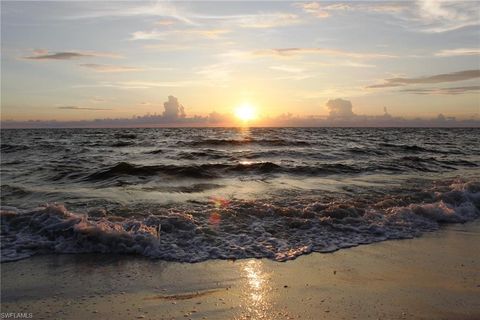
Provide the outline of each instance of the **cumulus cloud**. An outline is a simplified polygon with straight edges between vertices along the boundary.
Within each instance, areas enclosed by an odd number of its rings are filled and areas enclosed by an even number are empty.
[[[76,59],[96,57],[101,57],[118,58],[121,56],[111,53],[102,52],[86,51],[76,51],[54,52],[50,52],[46,50],[41,49],[33,50],[33,55],[27,56],[23,59],[34,60],[71,60]]]
[[[444,74],[442,74],[413,78],[395,78],[385,79],[385,83],[367,86],[367,88],[378,88],[393,87],[404,86],[412,84],[427,84],[440,83],[461,81],[473,79],[480,77],[480,70],[467,70]]]
[[[332,118],[350,118],[355,116],[355,115],[352,110],[352,104],[350,101],[338,98],[339,99],[329,100],[326,104],[326,105],[329,111],[329,117]]]
[[[383,127],[480,127],[480,119],[477,114],[471,114],[469,118],[461,120],[451,116],[440,114],[436,117],[411,119],[391,115],[385,106],[381,115],[364,115],[354,114],[351,101],[340,99],[334,99],[326,102],[331,114],[327,117],[318,115],[300,117],[290,114],[283,114],[276,117],[268,117],[260,119],[255,125],[266,127]],[[199,116],[187,117],[183,107],[179,103],[177,98],[170,96],[168,100],[164,105],[165,111],[161,114],[149,114],[142,116],[134,116],[130,118],[108,118],[78,121],[58,121],[54,120],[46,121],[35,120],[23,121],[3,120],[0,125],[4,128],[30,128],[101,127],[179,127],[235,126],[239,124],[233,119],[231,114],[221,114],[214,111],[207,116]],[[72,106],[62,108],[71,109],[91,109]]]
[[[163,117],[170,119],[183,118],[187,117],[186,116],[185,111],[183,106],[179,103],[177,98],[173,96],[168,96],[168,101],[164,102],[164,108]]]

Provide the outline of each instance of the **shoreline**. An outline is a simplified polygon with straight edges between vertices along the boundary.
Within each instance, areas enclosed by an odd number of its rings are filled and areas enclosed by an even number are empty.
[[[332,253],[312,253],[287,262],[277,262],[265,259],[211,260],[192,264],[151,260],[140,257],[93,254],[43,255],[1,265],[2,295],[2,313],[32,313],[33,319],[85,319],[103,319],[107,317],[134,319],[351,319],[480,319],[480,258],[474,255],[480,242],[480,219],[468,223],[446,225],[437,231],[425,233],[420,238],[384,241],[336,251]]]

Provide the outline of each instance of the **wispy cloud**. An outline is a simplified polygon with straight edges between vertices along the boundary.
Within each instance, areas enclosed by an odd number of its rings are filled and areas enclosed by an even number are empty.
[[[58,109],[67,110],[82,110],[99,111],[103,111],[110,110],[112,109],[102,108],[85,107],[73,106],[60,106],[62,107],[58,107]]]
[[[289,73],[301,73],[305,72],[305,69],[297,67],[285,65],[279,65],[277,66],[270,66],[270,69],[274,70],[281,71]]]
[[[188,7],[178,3],[170,3],[159,1],[154,3],[140,4],[134,2],[116,3],[113,5],[106,3],[96,6],[95,10],[91,10],[78,14],[71,15],[66,19],[85,19],[108,18],[147,17],[159,17],[159,19],[155,24],[158,26],[169,26],[180,23],[185,25],[201,27],[210,22],[216,25],[221,24],[234,27],[249,28],[271,28],[291,25],[303,22],[296,14],[280,12],[261,12],[252,14],[220,15],[214,15],[202,14],[191,11]]]
[[[131,34],[130,40],[167,40],[173,37],[177,38],[180,37],[190,37],[195,38],[199,37],[209,39],[219,39],[223,35],[231,31],[224,29],[197,29],[175,30],[156,30],[144,31],[138,31]]]
[[[408,3],[396,2],[372,2],[374,3],[360,1],[356,2],[352,2],[345,3],[324,3],[316,2],[298,3],[294,3],[294,6],[301,9],[310,15],[317,18],[327,18],[338,12],[347,11],[361,11],[379,13],[397,13],[405,11],[408,7]]]
[[[126,81],[122,82],[118,82],[117,85],[120,86],[128,87],[133,88],[147,88],[168,87],[186,87],[191,86],[195,84],[195,82],[191,81],[161,81],[155,82],[157,81]]]
[[[97,57],[120,58],[121,56],[116,54],[104,52],[86,51],[71,51],[55,52],[51,52],[42,49],[38,49],[33,51],[33,55],[23,57],[24,59],[33,60],[71,60],[85,58]]]
[[[65,19],[72,20],[107,18],[117,18],[140,17],[160,17],[164,19],[173,19],[188,24],[194,25],[195,23],[189,19],[182,8],[178,4],[174,5],[170,3],[159,1],[148,3],[128,2],[130,1],[120,2],[113,2],[107,1],[105,2],[99,2],[95,4],[95,9],[92,10],[91,7],[87,7],[86,10],[82,10],[78,13],[67,16]]]
[[[215,85],[224,87],[231,79],[231,75],[234,70],[234,63],[230,62],[221,62],[212,64],[200,67],[195,69],[195,73],[203,77],[204,80]]]
[[[412,12],[417,14],[424,26],[423,31],[433,33],[438,33],[456,30],[462,28],[470,26],[478,26],[480,23],[480,16],[477,1],[448,1],[426,0],[417,1],[417,10]]]
[[[444,57],[463,56],[480,55],[480,48],[459,48],[455,49],[446,49],[435,53],[435,56]]]
[[[379,53],[363,53],[350,51],[346,51],[337,49],[323,48],[275,48],[269,49],[255,51],[254,55],[262,56],[281,57],[289,57],[308,54],[314,54],[337,57],[339,56],[344,57],[359,59],[387,58],[395,58],[395,55]]]
[[[192,49],[193,45],[191,44],[183,43],[185,44],[175,43],[166,43],[162,42],[160,43],[156,43],[144,45],[143,48],[158,51],[183,51],[187,50]],[[194,46],[198,49],[198,45]]]
[[[180,22],[178,19],[171,18],[169,17],[164,17],[166,18],[161,18],[155,22],[155,25],[158,26],[170,26],[176,24]]]
[[[233,15],[193,15],[191,18],[201,22],[209,21],[215,23],[220,23],[232,27],[249,28],[258,29],[282,27],[303,23],[303,20],[297,15],[292,13],[276,12],[261,12],[253,14]]]
[[[90,69],[94,70],[95,72],[106,73],[131,72],[140,71],[144,70],[142,68],[127,66],[113,65],[93,64],[80,64],[79,66]]]
[[[415,94],[426,95],[455,95],[469,93],[476,92],[480,91],[480,86],[464,86],[462,87],[437,88],[418,88],[406,89],[400,90],[403,92]]]
[[[352,7],[348,4],[343,3],[331,4],[321,4],[318,2],[309,2],[307,3],[294,3],[293,5],[303,10],[304,12],[317,18],[327,18],[331,16],[331,11],[344,10],[348,10]]]
[[[463,71],[455,72],[451,73],[413,78],[400,78],[402,77],[386,79],[384,83],[371,85],[366,88],[378,88],[395,87],[408,85],[413,84],[427,84],[440,83],[461,81],[473,79],[480,77],[480,70],[467,70]]]
[[[477,1],[450,1],[428,0],[417,0],[415,1],[407,1],[391,2],[377,1],[373,2],[353,1],[342,3],[325,3],[317,2],[297,3],[293,4],[304,12],[316,18],[327,18],[339,13],[348,11],[356,13],[361,12],[377,14],[388,14],[393,18],[391,22],[402,26],[413,31],[428,33],[439,33],[451,31],[480,24],[480,17]]]
[[[198,82],[192,81],[148,81],[134,80],[130,81],[104,82],[75,85],[71,87],[80,89],[87,88],[105,88],[128,89],[147,89],[165,87],[185,87],[199,85],[203,84]]]

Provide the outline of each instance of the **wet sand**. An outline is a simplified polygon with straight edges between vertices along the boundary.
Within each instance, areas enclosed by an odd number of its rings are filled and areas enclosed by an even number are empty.
[[[277,319],[480,319],[480,220],[462,225],[450,225],[416,239],[383,242],[342,250],[328,254],[313,254],[283,263],[266,260],[209,261],[195,264],[156,261],[135,257],[90,254],[37,256],[26,260],[1,265],[1,312],[32,313],[33,319]]]

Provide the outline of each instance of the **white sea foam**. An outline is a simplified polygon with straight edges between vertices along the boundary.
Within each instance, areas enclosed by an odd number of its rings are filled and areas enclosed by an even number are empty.
[[[423,200],[417,196],[398,198],[389,196],[374,202],[339,200],[313,203],[311,199],[297,199],[293,203],[288,196],[282,201],[234,201],[191,209],[191,214],[172,210],[142,218],[123,218],[97,210],[84,214],[70,212],[63,205],[51,204],[31,210],[22,210],[12,207],[1,207],[2,227],[2,248],[1,257],[3,262],[22,259],[38,253],[83,253],[90,252],[135,254],[168,260],[194,262],[210,259],[234,259],[250,257],[264,257],[280,261],[291,259],[310,252],[329,252],[342,248],[391,239],[408,238],[418,236],[423,232],[437,229],[441,223],[453,223],[470,221],[480,216],[480,182],[455,181],[449,184],[441,183],[423,191]]]

